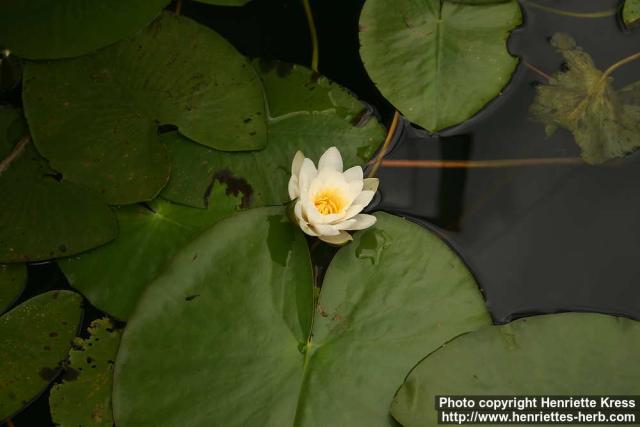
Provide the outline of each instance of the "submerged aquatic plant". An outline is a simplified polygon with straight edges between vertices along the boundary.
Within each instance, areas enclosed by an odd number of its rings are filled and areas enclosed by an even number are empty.
[[[581,155],[587,163],[596,164],[624,155],[640,147],[640,103],[635,95],[639,89],[637,82],[619,91],[613,89],[611,74],[621,66],[640,57],[640,53],[629,56],[616,63],[603,72],[596,68],[590,55],[576,44],[573,38],[566,34],[558,33],[553,36],[551,43],[564,57],[569,71],[555,73],[547,84],[538,87],[537,94],[531,109],[534,119],[545,124],[547,136],[553,134],[558,127],[570,130],[582,151]]]

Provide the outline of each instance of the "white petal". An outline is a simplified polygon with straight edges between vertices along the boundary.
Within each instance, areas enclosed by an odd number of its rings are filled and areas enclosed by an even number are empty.
[[[316,232],[318,235],[323,236],[335,236],[340,234],[340,231],[335,227],[337,226],[326,224],[311,224],[310,226],[312,230]]]
[[[350,203],[354,203],[356,198],[360,195],[363,189],[363,181],[352,181],[348,183],[348,191],[347,195],[350,202]]]
[[[377,219],[375,216],[366,214],[359,214],[348,220],[343,222],[336,225],[336,228],[340,230],[362,230],[370,227],[376,223]]]
[[[299,225],[303,232],[306,234],[310,236],[314,236],[315,237],[319,235],[313,231],[309,226],[308,224],[303,221],[299,221]]]
[[[355,215],[361,212],[365,207],[369,205],[371,201],[375,194],[375,192],[371,191],[362,191],[354,200],[351,205],[346,211],[344,217],[346,219],[350,219]]]
[[[375,192],[369,191],[362,191],[353,201],[351,205],[347,210],[345,217],[350,218],[357,213],[366,207],[371,201],[375,194]],[[353,212],[354,209],[357,209],[357,212]]]
[[[290,200],[293,200],[299,197],[299,193],[298,178],[296,175],[292,175],[290,178],[288,185],[288,191],[290,198]]]
[[[292,175],[297,176],[299,175],[301,167],[305,157],[302,151],[297,151],[292,162]]]
[[[346,211],[344,216],[345,220],[347,220],[352,218],[356,215],[360,213],[366,206],[367,205],[357,204],[352,204]]]
[[[367,190],[363,191],[354,199],[353,204],[361,204],[367,206],[375,195],[375,192],[371,191],[365,191]]]
[[[294,207],[294,213],[296,217],[298,224],[304,233],[311,236],[317,236],[317,234],[310,228],[305,219],[302,210],[302,204],[299,200]]]
[[[336,147],[330,147],[321,157],[318,163],[318,170],[328,169],[343,173],[343,164],[340,152]]]
[[[344,231],[342,231],[336,236],[319,236],[319,239],[327,243],[334,245],[342,245],[352,240],[354,240],[353,239],[350,234]]]
[[[355,166],[345,171],[343,174],[347,182],[356,181],[362,181],[363,179],[363,171],[361,166]]]
[[[307,158],[304,158],[302,165],[300,169],[298,177],[299,193],[306,193],[312,180],[317,176],[317,170],[315,166],[311,160]]]
[[[366,178],[365,180],[364,178],[363,188],[364,190],[376,192],[378,188],[379,184],[379,179],[377,178]]]

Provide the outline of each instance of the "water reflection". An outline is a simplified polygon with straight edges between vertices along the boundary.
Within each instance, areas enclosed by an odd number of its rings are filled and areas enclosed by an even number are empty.
[[[640,271],[635,261],[640,250],[640,193],[636,190],[640,177],[640,155],[635,155],[597,167],[580,164],[572,164],[471,169],[411,168],[384,168],[380,170],[382,200],[379,208],[417,217],[437,225],[457,249],[465,256],[485,290],[489,306],[496,320],[502,322],[521,315],[569,310],[590,310],[622,314],[640,318]],[[399,141],[387,159],[478,160],[579,157],[579,150],[570,133],[562,130],[546,139],[543,126],[530,120],[528,111],[536,92],[531,83],[543,78],[521,64],[503,94],[471,120],[436,137],[404,123]],[[526,25],[515,31],[509,42],[510,51],[548,73],[556,72],[563,60],[548,43],[548,38],[557,31],[569,32],[592,56],[600,70],[639,49],[640,33],[621,31],[616,16],[594,19],[576,19],[526,7]],[[617,7],[617,1],[568,0],[561,2],[562,9],[590,12]],[[614,86],[620,88],[640,78],[640,63],[632,63],[616,71]],[[560,2],[537,1],[557,7]]]

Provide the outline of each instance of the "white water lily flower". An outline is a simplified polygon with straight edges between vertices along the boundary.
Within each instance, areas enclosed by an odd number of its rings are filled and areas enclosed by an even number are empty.
[[[307,235],[314,236],[332,245],[342,245],[353,239],[347,230],[363,230],[375,224],[377,217],[360,213],[371,201],[378,187],[378,178],[363,178],[363,169],[358,165],[343,172],[343,160],[337,148],[331,147],[320,157],[317,170],[313,161],[307,158],[298,150],[292,164],[292,174],[288,187],[290,199],[295,201],[294,212],[296,220],[300,227]]]

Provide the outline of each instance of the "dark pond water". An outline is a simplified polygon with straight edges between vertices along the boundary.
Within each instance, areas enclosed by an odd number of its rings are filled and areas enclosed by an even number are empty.
[[[585,310],[624,315],[640,319],[640,158],[640,154],[604,166],[558,165],[481,169],[381,168],[381,195],[377,209],[403,214],[438,232],[462,255],[478,279],[496,323],[525,315],[571,310]],[[542,78],[521,64],[503,95],[466,123],[433,136],[403,121],[388,159],[467,160],[522,159],[548,157],[575,157],[580,154],[570,134],[561,130],[547,140],[542,126],[529,120],[527,111],[534,97],[534,84]],[[246,55],[310,64],[310,39],[300,0],[256,0],[242,8],[222,8],[186,1],[182,13],[216,29]],[[615,18],[585,19],[550,14],[525,4],[525,24],[512,35],[509,44],[511,52],[550,74],[563,64],[546,40],[557,31],[569,32],[592,55],[601,70],[640,48],[640,31],[624,32]],[[386,124],[394,112],[369,79],[358,55],[358,16],[364,0],[312,0],[320,38],[320,71],[375,107]],[[54,264],[30,265],[29,286],[21,301],[43,291],[69,286]],[[51,425],[46,393],[13,420],[17,427]],[[541,0],[537,3],[574,11],[599,11],[617,7],[618,0]],[[620,87],[640,78],[640,62],[626,66],[615,74],[615,85]],[[88,306],[83,328],[102,313]],[[330,258],[331,254],[322,252],[319,257]]]

